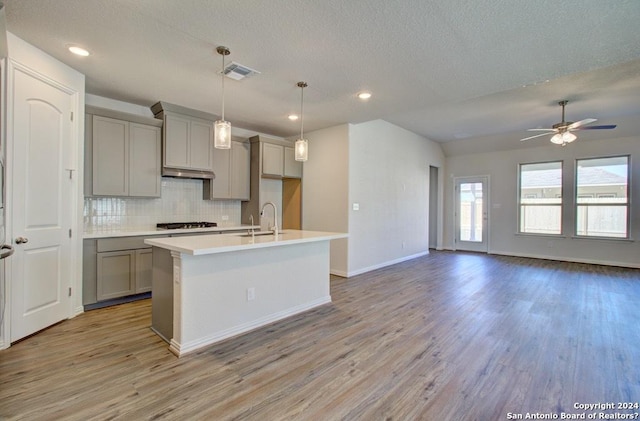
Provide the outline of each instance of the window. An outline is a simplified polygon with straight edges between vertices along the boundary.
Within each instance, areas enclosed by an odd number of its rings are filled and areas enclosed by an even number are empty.
[[[526,164],[520,164],[519,173],[519,232],[537,234],[561,234],[562,204],[562,161],[554,162]]]
[[[577,236],[628,238],[629,232],[629,187],[628,183],[629,171],[629,156],[603,158],[581,159],[576,161],[576,232]]]

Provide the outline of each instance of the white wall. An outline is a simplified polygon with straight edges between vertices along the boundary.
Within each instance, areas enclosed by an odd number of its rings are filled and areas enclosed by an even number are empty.
[[[580,140],[563,148],[547,143],[540,147],[453,156],[447,157],[445,196],[445,217],[444,248],[453,249],[454,227],[454,194],[453,177],[484,175],[490,176],[489,208],[489,253],[535,257],[571,261],[640,267],[640,215],[640,143],[637,137],[627,137],[598,140]],[[631,155],[631,236],[635,241],[587,239],[572,238],[573,232],[572,223],[575,159],[603,156]],[[564,235],[560,237],[517,235],[517,194],[518,163],[563,160],[565,199]]]
[[[429,165],[443,168],[444,156],[439,145],[416,134],[382,120],[375,120],[353,126],[350,132],[349,183],[349,275],[355,275],[428,253],[429,227]],[[353,210],[353,203],[358,203],[359,210]]]
[[[342,232],[349,232],[349,239],[333,241],[331,245],[331,272],[343,276],[352,276],[428,253],[429,165],[444,168],[444,155],[439,145],[413,133],[380,119],[366,123],[342,125],[305,134],[309,141],[309,159],[304,165],[303,190],[303,229]],[[353,210],[353,203],[359,204],[359,210]]]
[[[349,232],[348,196],[349,192],[349,134],[351,126],[346,124],[305,134],[309,144],[309,159],[303,165],[302,196],[302,227],[306,230],[311,230],[335,232]],[[330,267],[331,273],[347,277],[348,269],[348,239],[331,240],[331,260]]]

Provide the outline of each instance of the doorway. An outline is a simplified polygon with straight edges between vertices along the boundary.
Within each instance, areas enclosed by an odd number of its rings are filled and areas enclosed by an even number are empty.
[[[302,230],[301,212],[301,179],[285,178],[283,179],[282,198],[282,205],[283,209],[282,216],[282,229],[291,229]]]
[[[455,219],[455,250],[461,250],[481,252],[487,253],[488,249],[488,200],[489,196],[488,185],[488,177],[484,176],[472,177],[455,178],[455,185],[456,210]]]
[[[434,166],[429,166],[429,219],[428,223],[429,231],[429,243],[428,247],[431,249],[436,249],[438,245],[437,243],[438,231],[438,209],[439,205],[438,198],[438,168]]]
[[[10,307],[5,315],[9,342],[14,342],[74,315],[74,300],[80,301],[80,291],[77,287],[77,264],[81,242],[76,215],[78,204],[79,178],[81,159],[77,151],[84,119],[80,115],[84,94],[84,76],[10,34],[9,45],[13,56],[7,62],[6,86],[7,116],[6,136],[7,180],[7,236],[14,244],[15,252],[7,266],[7,283],[9,287]]]

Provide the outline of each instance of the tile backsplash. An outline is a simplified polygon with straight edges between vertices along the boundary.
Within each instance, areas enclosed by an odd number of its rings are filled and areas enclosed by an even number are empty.
[[[158,222],[177,222],[200,221],[217,222],[218,226],[238,226],[241,222],[241,202],[236,200],[227,200],[211,201],[202,199],[202,180],[163,177],[161,198],[151,199],[116,197],[87,197],[84,201],[84,232],[116,230],[155,229]]]

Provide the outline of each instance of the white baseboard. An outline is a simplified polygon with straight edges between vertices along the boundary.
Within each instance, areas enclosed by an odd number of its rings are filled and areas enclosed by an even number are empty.
[[[516,253],[512,252],[491,250],[488,254],[529,258],[550,260],[557,261],[590,264],[621,267],[636,268],[640,268],[640,263],[618,262],[614,261],[593,259],[569,258],[558,256],[523,253]]]
[[[329,303],[331,303],[331,296],[326,296],[307,303],[302,304],[264,317],[259,319],[230,328],[199,339],[181,344],[172,339],[170,341],[170,351],[179,357],[204,347],[221,341],[256,329],[275,322]]]
[[[353,271],[349,271],[346,277],[354,276],[392,265],[424,256],[429,254],[429,250],[411,255],[402,257],[394,260],[388,261],[357,270]]]

